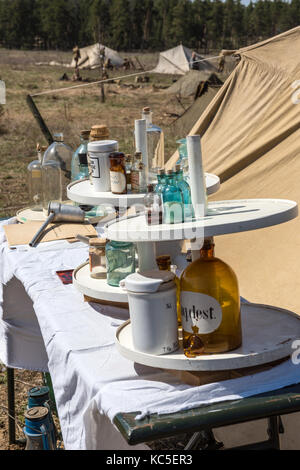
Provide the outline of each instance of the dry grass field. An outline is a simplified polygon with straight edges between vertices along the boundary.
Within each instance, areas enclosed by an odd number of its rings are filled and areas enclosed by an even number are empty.
[[[164,129],[166,140],[166,159],[176,148],[176,139],[184,136],[173,135],[170,126],[176,114],[180,115],[191,102],[192,98],[185,99],[180,104],[174,96],[165,94],[163,89],[172,84],[172,77],[149,74],[149,83],[136,84],[133,76],[121,80],[120,84],[113,83],[105,84],[105,103],[101,102],[99,85],[92,85],[61,92],[55,92],[34,98],[36,104],[47,125],[52,133],[59,131],[64,133],[65,141],[74,149],[78,146],[80,129],[90,128],[93,124],[104,123],[109,126],[111,137],[119,141],[120,150],[128,153],[133,151],[133,136],[134,120],[141,118],[141,111],[144,106],[150,106],[153,110],[155,123]],[[71,82],[73,70],[63,66],[35,65],[39,63],[48,63],[53,60],[70,64],[72,54],[59,52],[23,51],[11,51],[0,49],[0,79],[6,82],[6,103],[2,108],[0,119],[0,217],[12,216],[28,203],[26,167],[36,156],[36,143],[47,144],[26,103],[26,95],[73,86],[82,82]],[[158,54],[142,54],[139,58],[146,70],[153,68],[158,58]],[[83,83],[99,80],[99,70],[82,71]],[[122,70],[111,72],[110,78],[115,78],[126,73]],[[60,77],[66,73],[70,81],[60,81]]]
[[[36,158],[36,143],[47,144],[26,103],[26,95],[59,88],[65,88],[82,83],[71,81],[73,70],[63,66],[36,65],[38,63],[48,63],[53,60],[66,64],[71,62],[71,54],[53,51],[17,51],[0,49],[0,80],[5,80],[6,90],[6,104],[1,107],[0,111],[0,218],[14,216],[17,210],[28,205],[27,176],[27,165]],[[51,132],[62,131],[68,144],[75,149],[79,144],[79,134],[81,129],[90,128],[93,124],[106,123],[110,130],[111,137],[119,141],[120,151],[133,152],[133,136],[134,120],[141,117],[141,111],[144,106],[150,106],[154,113],[155,123],[164,129],[166,140],[166,151],[170,156],[176,148],[176,139],[183,136],[172,135],[170,125],[175,118],[169,115],[180,115],[193,99],[184,99],[181,105],[176,98],[164,93],[164,88],[172,84],[172,77],[149,75],[149,83],[135,84],[134,76],[124,79],[118,84],[105,84],[105,103],[101,103],[99,85],[93,85],[59,93],[55,92],[34,98],[39,110]],[[41,385],[42,377],[40,373],[21,371],[15,371],[16,381],[16,435],[18,439],[23,438],[22,427],[24,423],[24,413],[27,402],[27,391],[34,386]],[[0,450],[12,450],[23,449],[18,445],[9,445],[8,433],[6,369],[0,364],[0,438]],[[137,56],[147,71],[153,68],[157,62],[158,54],[144,54]],[[99,70],[81,72],[83,83],[99,80]],[[110,78],[115,78],[126,73],[122,70],[111,72]],[[61,81],[60,77],[66,72],[70,81]]]

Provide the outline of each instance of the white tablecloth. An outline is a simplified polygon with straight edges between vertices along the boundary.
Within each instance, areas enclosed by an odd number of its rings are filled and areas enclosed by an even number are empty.
[[[119,433],[111,426],[109,436],[104,436],[102,431],[108,420],[112,421],[117,412],[139,412],[140,417],[150,413],[172,413],[220,401],[237,399],[272,390],[300,382],[299,367],[289,361],[270,370],[246,377],[198,387],[192,387],[178,382],[173,376],[155,369],[134,363],[121,356],[115,348],[115,329],[129,317],[128,310],[84,302],[83,297],[72,285],[63,285],[55,271],[74,268],[87,259],[87,247],[82,244],[40,244],[37,248],[10,250],[3,237],[0,247],[1,285],[7,283],[15,276],[22,284],[33,305],[38,322],[30,328],[27,315],[23,313],[21,302],[17,319],[16,314],[10,323],[9,312],[3,311],[0,316],[0,357],[6,365],[43,370],[48,356],[48,368],[52,377],[64,442],[67,449],[99,449],[103,448],[120,449],[126,446]],[[41,333],[45,349],[40,345],[40,364],[29,345]],[[12,339],[18,333],[18,349]],[[22,322],[24,322],[24,338],[22,338]],[[16,324],[18,332],[13,330]],[[28,329],[31,334],[28,341]],[[39,349],[36,342],[35,351]]]

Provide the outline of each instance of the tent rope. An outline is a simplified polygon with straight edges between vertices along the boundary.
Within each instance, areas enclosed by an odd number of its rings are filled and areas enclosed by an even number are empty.
[[[121,76],[112,78],[104,79],[93,82],[86,83],[72,86],[49,90],[37,93],[31,95],[29,96],[34,97],[48,94],[53,93],[57,93],[70,90],[73,89],[90,86],[97,84],[108,82],[112,80],[120,80],[124,78],[130,77],[134,77],[139,75],[143,75],[149,73],[153,73],[154,68],[150,70],[148,70],[141,72],[137,72],[132,74],[128,74]],[[194,61],[193,60],[193,64],[205,61],[212,60],[219,58],[220,58],[219,54],[218,56],[215,56],[207,58]]]

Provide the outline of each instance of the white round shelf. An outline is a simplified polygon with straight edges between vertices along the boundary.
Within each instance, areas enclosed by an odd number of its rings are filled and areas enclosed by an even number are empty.
[[[127,292],[119,287],[115,287],[108,285],[106,279],[95,279],[90,277],[90,273],[89,262],[87,262],[82,264],[75,269],[73,273],[73,284],[78,291],[87,296],[95,299],[104,301],[108,302],[123,303],[127,303],[128,299]]]
[[[69,199],[73,201],[81,204],[92,205],[94,206],[104,204],[115,206],[119,206],[122,201],[122,207],[129,207],[136,204],[143,203],[144,194],[128,194],[120,195],[114,194],[110,192],[97,192],[93,189],[93,185],[91,184],[89,179],[81,179],[83,180],[76,181],[68,185],[67,190],[67,195]]]
[[[68,185],[67,190],[67,195],[69,199],[77,203],[96,206],[97,205],[106,204],[116,206],[120,205],[120,201],[122,201],[122,207],[129,207],[136,204],[143,203],[144,194],[133,194],[117,195],[110,192],[96,192],[91,184],[89,179],[81,179],[83,180],[75,181]],[[207,192],[209,194],[215,193],[220,188],[220,180],[218,176],[209,173],[205,173]]]
[[[16,216],[17,220],[21,223],[24,223],[30,221],[38,221],[43,222],[45,221],[47,217],[42,210],[35,210],[29,207],[17,211]]]
[[[232,200],[208,202],[208,215],[204,217],[194,221],[176,224],[147,225],[145,215],[114,221],[106,226],[106,237],[111,240],[120,241],[143,242],[153,242],[169,240],[180,240],[198,238],[247,231],[271,226],[286,222],[294,218],[298,215],[298,210],[297,203],[289,200],[275,199],[247,199],[243,200]]]
[[[241,309],[243,338],[241,347],[229,352],[218,354],[203,355],[195,358],[188,358],[184,355],[181,341],[179,350],[172,353],[158,356],[136,351],[133,347],[130,321],[126,322],[119,327],[116,333],[116,344],[119,351],[122,355],[131,360],[144,365],[166,369],[194,371],[207,371],[237,369],[265,364],[287,357],[291,354],[293,341],[300,338],[300,317],[289,311],[269,306],[257,304],[242,304]]]

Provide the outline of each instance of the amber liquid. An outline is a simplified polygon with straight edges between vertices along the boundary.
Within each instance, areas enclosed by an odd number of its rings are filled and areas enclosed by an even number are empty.
[[[240,310],[240,298],[237,277],[231,268],[221,260],[214,256],[214,244],[206,243],[200,253],[200,258],[190,264],[183,273],[180,280],[182,329],[183,333],[183,345],[186,356],[193,357],[208,353],[219,353],[232,350],[240,346],[242,341]],[[198,296],[190,293],[205,294]],[[210,299],[214,308],[210,307]],[[207,333],[206,329],[214,329]],[[207,303],[201,305],[204,299]]]

